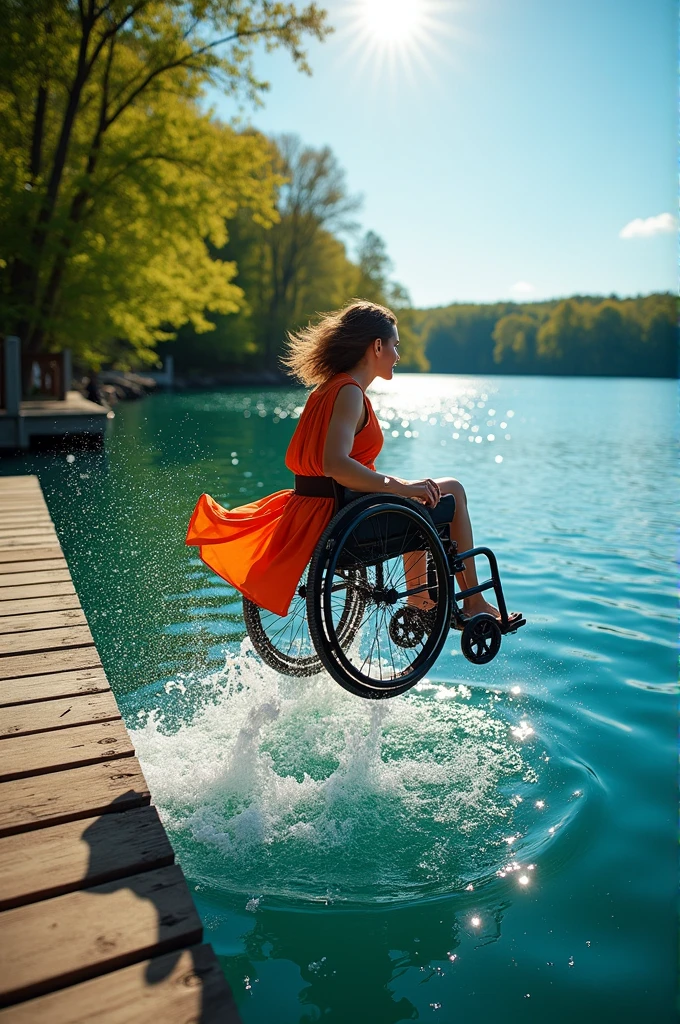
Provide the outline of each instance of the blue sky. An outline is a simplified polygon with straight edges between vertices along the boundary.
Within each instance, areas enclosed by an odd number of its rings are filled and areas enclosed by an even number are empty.
[[[308,46],[313,78],[298,73],[284,53],[258,55],[257,71],[272,84],[262,109],[246,112],[251,123],[268,133],[294,132],[311,146],[329,145],[346,171],[349,191],[363,195],[360,224],[385,238],[397,279],[405,285],[417,306],[517,298],[540,299],[579,293],[628,295],[675,288],[675,236],[669,229],[676,211],[675,154],[675,4],[667,0],[411,0],[429,16],[431,30],[419,32],[419,49],[388,50],[378,17],[372,34],[365,29],[361,7],[377,0],[326,0],[325,7],[338,31],[324,43]],[[217,100],[217,112],[226,118],[235,113],[231,101]]]

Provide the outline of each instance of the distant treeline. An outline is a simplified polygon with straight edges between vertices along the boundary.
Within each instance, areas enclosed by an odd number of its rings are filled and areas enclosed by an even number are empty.
[[[414,313],[414,327],[432,372],[675,377],[679,374],[675,298],[668,293],[627,299],[579,296],[566,299],[522,304],[504,303],[485,305],[458,304]]]

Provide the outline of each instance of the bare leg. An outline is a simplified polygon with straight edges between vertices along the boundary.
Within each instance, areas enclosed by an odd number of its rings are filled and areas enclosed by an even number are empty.
[[[458,480],[451,478],[436,479],[442,495],[453,494],[455,499],[455,513],[450,526],[451,539],[456,542],[458,551],[462,552],[471,549],[474,545],[472,527],[468,510],[466,494],[462,484]],[[426,562],[424,554],[420,552],[414,552],[403,556],[408,591],[423,586],[426,580]],[[484,611],[500,619],[500,614],[497,608],[486,600],[482,592],[463,600],[463,611],[470,616]],[[463,590],[477,586],[479,582],[475,565],[474,558],[468,558],[465,564],[465,570],[455,575],[459,588]],[[408,603],[420,608],[430,608],[434,605],[426,590],[408,597]]]
[[[404,565],[407,587],[409,591],[423,587],[427,583],[426,570],[426,558],[424,552],[411,552],[402,556]],[[407,603],[416,607],[428,609],[434,606],[427,590],[423,590],[416,594],[411,594],[408,598]]]
[[[451,539],[456,542],[458,551],[462,552],[471,549],[474,545],[472,527],[468,510],[466,494],[462,484],[456,478],[437,479],[441,494],[453,494],[455,499],[455,512],[450,528]],[[497,608],[486,600],[482,592],[463,600],[463,611],[469,615],[487,612],[500,619],[500,614]],[[461,590],[477,586],[479,582],[474,559],[469,557],[465,563],[465,570],[455,576]]]

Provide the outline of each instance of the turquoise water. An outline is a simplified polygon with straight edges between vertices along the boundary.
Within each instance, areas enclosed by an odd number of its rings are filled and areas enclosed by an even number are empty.
[[[351,697],[326,677],[286,680],[260,665],[246,641],[238,596],[182,546],[186,522],[202,489],[231,506],[290,483],[282,458],[305,396],[299,389],[158,396],[118,408],[106,451],[3,459],[2,472],[38,472],[102,657],[154,795],[195,895],[206,929],[235,992],[245,1024],[435,1021],[673,1021],[676,966],[676,615],[675,527],[677,502],[675,385],[672,381],[401,376],[372,393],[387,438],[378,467],[408,477],[455,475],[466,485],[477,540],[496,549],[510,607],[523,611],[530,623],[484,668],[463,659],[455,633],[428,678],[406,696],[376,705]]]

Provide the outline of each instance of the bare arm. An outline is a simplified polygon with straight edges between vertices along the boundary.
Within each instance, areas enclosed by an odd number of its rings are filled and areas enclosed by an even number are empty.
[[[409,482],[396,477],[374,472],[350,457],[356,431],[362,419],[364,407],[363,395],[359,386],[347,385],[339,390],[328,429],[323,456],[323,468],[324,474],[337,480],[341,485],[354,490],[375,493],[390,493],[419,499],[429,505],[436,505],[440,497],[438,485],[430,480]]]

